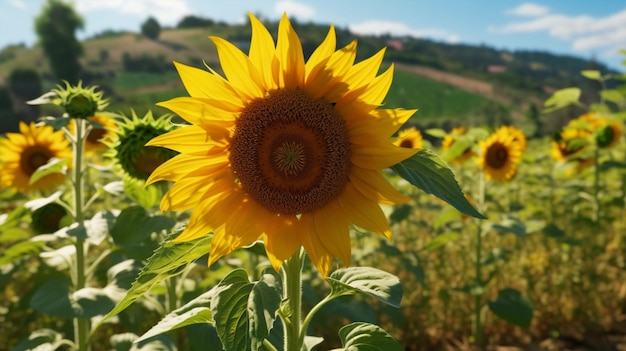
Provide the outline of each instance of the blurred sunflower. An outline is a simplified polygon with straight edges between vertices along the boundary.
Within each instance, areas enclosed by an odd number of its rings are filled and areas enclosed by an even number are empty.
[[[85,141],[85,149],[86,153],[91,154],[101,151],[106,150],[108,147],[104,140],[107,139],[113,139],[116,134],[117,126],[115,119],[111,116],[103,113],[87,118],[91,127]],[[75,121],[71,120],[68,124],[68,129],[73,136],[75,132]]]
[[[30,184],[31,177],[38,168],[46,164],[53,158],[70,160],[73,154],[68,141],[62,131],[55,131],[51,126],[43,125],[36,125],[33,121],[29,124],[20,121],[19,127],[20,133],[6,133],[6,138],[0,139],[0,185],[5,188],[10,188],[24,192],[35,190],[49,190],[63,183],[67,177],[61,173],[51,173]]]
[[[399,132],[394,144],[401,147],[413,149],[421,149],[423,146],[423,139],[420,131],[414,127],[410,127],[402,130]]]
[[[416,110],[378,109],[390,86],[393,74],[393,66],[377,76],[385,49],[355,65],[356,40],[337,51],[334,26],[305,63],[300,40],[285,14],[280,20],[276,45],[270,33],[251,13],[252,37],[248,56],[229,42],[218,37],[210,37],[216,47],[226,77],[177,63],[177,68],[190,97],[180,97],[159,104],[176,113],[192,124],[153,139],[146,145],[167,147],[182,153],[155,170],[146,183],[164,180],[176,181],[161,201],[161,210],[193,210],[188,226],[175,241],[188,241],[202,236],[214,230],[209,256],[209,265],[238,248],[262,238],[271,264],[276,269],[302,246],[321,274],[327,275],[335,256],[348,265],[351,259],[349,226],[353,225],[391,237],[389,224],[378,203],[393,204],[409,201],[388,183],[381,171],[415,154],[417,150],[394,146],[391,137]]]
[[[472,150],[472,144],[462,137],[468,133],[468,129],[465,127],[454,127],[451,132],[444,136],[442,143],[442,150],[449,153],[453,150],[453,145],[458,142],[462,144],[456,144],[455,148],[460,147],[463,149],[455,150],[459,152],[454,152],[455,156],[450,157],[448,154],[447,161],[455,163],[462,163],[474,156],[474,152]]]
[[[155,119],[151,111],[149,111],[140,119],[133,110],[130,118],[123,115],[120,120],[116,122],[116,133],[105,135],[105,139],[101,139],[109,148],[108,157],[112,159],[116,168],[120,168],[126,175],[138,180],[143,181],[147,180],[151,173],[159,166],[176,155],[177,152],[157,147],[144,145],[149,141],[155,137],[166,133],[174,129],[171,120],[172,116],[168,114],[163,115]]]
[[[600,124],[594,132],[594,136],[596,144],[601,148],[610,148],[616,145],[620,141],[622,133],[622,128],[621,123],[617,120],[611,120],[607,118],[603,118]]]
[[[512,136],[512,141],[520,144],[520,147],[522,151],[526,149],[527,145],[527,140],[525,135],[523,131],[520,129],[513,126],[503,126],[499,128],[503,130],[507,133]]]
[[[494,133],[487,139],[479,143],[481,154],[477,159],[477,164],[484,170],[486,179],[491,179],[496,181],[503,182],[510,180],[516,173],[518,164],[521,158],[522,152],[521,143],[514,141],[513,136],[502,128]]]

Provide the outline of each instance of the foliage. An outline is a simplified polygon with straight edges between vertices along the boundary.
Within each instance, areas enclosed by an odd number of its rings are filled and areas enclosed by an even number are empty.
[[[36,19],[35,24],[35,29],[54,74],[58,80],[66,80],[72,83],[77,83],[79,78],[81,67],[79,62],[79,58],[83,53],[83,49],[81,44],[75,36],[76,30],[83,28],[84,23],[82,18],[76,13],[71,5],[61,0],[47,0],[41,12]]]
[[[39,74],[35,69],[29,68],[17,68],[10,73],[8,80],[8,87],[18,97],[25,101],[36,98],[42,94],[42,83]]]
[[[186,28],[209,27],[215,25],[215,21],[209,18],[205,18],[193,15],[189,15],[182,18],[177,24],[176,28]]]
[[[141,33],[146,37],[152,40],[157,40],[159,36],[161,31],[161,27],[158,21],[153,17],[149,17],[146,21],[141,24]]]

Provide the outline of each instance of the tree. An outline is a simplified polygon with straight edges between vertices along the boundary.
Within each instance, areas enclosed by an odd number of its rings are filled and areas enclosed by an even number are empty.
[[[192,15],[188,15],[190,16],[186,16],[177,24],[177,28],[189,28],[208,27],[213,26],[215,23],[212,19],[204,18]]]
[[[161,27],[157,20],[153,17],[149,17],[141,26],[141,33],[145,36],[150,39],[155,40],[159,37],[161,31]]]
[[[76,13],[71,5],[61,0],[47,0],[43,7],[41,12],[35,21],[35,30],[38,35],[45,54],[47,57],[54,75],[59,79],[66,80],[73,84],[77,83],[80,75],[81,67],[79,58],[83,53],[83,49],[81,44],[77,39],[75,35],[76,30],[83,28],[84,24],[83,19]]]
[[[31,100],[41,95],[43,90],[40,76],[36,70],[31,68],[16,68],[9,74],[8,81],[9,88],[15,95],[23,100]]]

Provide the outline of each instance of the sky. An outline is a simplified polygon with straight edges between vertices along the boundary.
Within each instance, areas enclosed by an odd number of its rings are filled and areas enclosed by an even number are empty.
[[[76,34],[82,39],[108,29],[138,31],[142,22],[152,15],[163,26],[175,26],[185,15],[193,15],[231,23],[243,23],[248,11],[276,21],[285,12],[299,21],[329,24],[348,29],[357,34],[384,34],[407,35],[444,42],[487,46],[504,50],[536,50],[575,56],[585,59],[594,59],[622,72],[626,72],[626,67],[622,63],[626,56],[619,53],[618,49],[626,49],[626,0],[560,0],[531,2],[510,0],[500,1],[490,0],[230,0],[69,0],[85,20],[85,28]],[[23,43],[29,46],[35,44],[34,18],[38,15],[45,0],[0,0],[0,49],[9,44]]]

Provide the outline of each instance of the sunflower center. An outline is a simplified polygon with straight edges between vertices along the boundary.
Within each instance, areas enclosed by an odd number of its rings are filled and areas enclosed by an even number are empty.
[[[53,156],[51,152],[48,148],[41,146],[32,146],[32,147],[25,149],[23,154],[20,160],[20,167],[24,173],[30,176],[40,167],[46,164]]]
[[[502,168],[507,163],[509,154],[506,146],[500,143],[494,143],[487,149],[486,160],[487,164],[491,167],[497,169]]]
[[[106,135],[106,130],[101,128],[95,128],[91,129],[87,137],[87,141],[92,144],[101,144],[100,140]]]
[[[400,143],[400,147],[412,149],[413,148],[413,144],[412,140],[406,139]]]
[[[230,148],[230,161],[232,169],[244,190],[254,199],[270,211],[287,215],[299,214],[313,211],[322,207],[339,196],[347,183],[351,164],[350,157],[350,146],[347,130],[344,121],[335,110],[333,105],[321,99],[313,99],[299,89],[281,89],[269,93],[265,98],[254,101],[247,106],[237,120]]]

